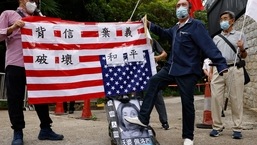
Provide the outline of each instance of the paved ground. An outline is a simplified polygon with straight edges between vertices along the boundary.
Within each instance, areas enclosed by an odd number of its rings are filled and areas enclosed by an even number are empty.
[[[39,121],[36,115],[35,111],[24,111],[26,120],[26,127],[24,130],[24,144],[27,145],[97,145],[110,145],[110,138],[108,135],[108,128],[105,110],[92,110],[92,114],[97,117],[97,121],[76,119],[81,116],[82,112],[80,111],[75,111],[75,114],[70,115],[66,115],[56,116],[51,111],[51,117],[54,122],[53,125],[53,130],[59,133],[62,133],[66,138],[62,141],[39,141],[37,137],[39,129]],[[203,129],[195,128],[195,145],[257,145],[257,112],[245,108],[244,121],[244,129],[243,134],[244,138],[241,140],[235,140],[231,138],[231,125],[232,127],[230,108],[225,112],[226,116],[224,119],[226,126],[223,135],[217,138],[212,138],[208,136],[210,129]],[[168,113],[170,129],[166,131],[160,128],[160,124],[158,120],[158,116],[155,110],[153,111],[151,119],[151,125],[154,129],[157,135],[156,137],[161,145],[182,145],[181,132],[181,105],[179,97],[166,97],[165,101]],[[13,133],[10,126],[7,110],[0,110],[0,145],[10,145],[11,143]],[[196,118],[196,123],[200,123],[202,122],[204,103],[203,96],[195,96]]]

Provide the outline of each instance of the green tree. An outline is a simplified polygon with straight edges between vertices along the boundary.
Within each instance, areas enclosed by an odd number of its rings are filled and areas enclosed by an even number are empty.
[[[208,30],[208,26],[207,28],[208,24],[207,11],[205,10],[201,11],[197,11],[194,13],[194,17],[197,19],[201,20]]]
[[[175,2],[172,0],[165,0],[167,1],[161,0],[153,0],[151,1],[143,1],[141,5],[138,8],[137,15],[136,19],[140,20],[144,15],[147,15],[147,19],[152,22],[155,23],[164,28],[168,28],[176,24],[177,20],[176,16],[175,15],[175,8],[176,2]],[[159,42],[168,54],[169,54],[170,50],[170,45],[167,40],[160,39],[155,35],[151,33],[151,36]]]
[[[106,2],[104,6],[102,7],[104,8],[106,21],[121,22],[127,21],[130,17],[135,6],[137,2],[136,0],[109,0],[109,2]]]
[[[40,8],[43,14],[47,16],[53,16],[51,17],[55,16],[56,17],[61,16],[60,5],[60,4],[56,2],[58,1],[50,0],[41,0],[41,3],[39,3]]]

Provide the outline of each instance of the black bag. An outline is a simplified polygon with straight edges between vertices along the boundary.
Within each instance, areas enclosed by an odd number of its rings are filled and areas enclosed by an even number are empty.
[[[245,68],[245,61],[241,59],[241,58],[238,54],[238,58],[240,59],[239,63],[237,63],[237,67],[239,68],[243,67],[244,75],[244,85],[248,84],[250,81],[250,77],[248,73]],[[236,53],[236,49],[235,48],[225,37],[220,34],[217,36],[219,36],[230,46],[232,50]]]
[[[239,68],[243,67],[245,81],[244,82],[245,85],[249,83],[250,82],[250,78],[248,73],[245,68],[245,60],[241,60],[235,65]]]
[[[244,77],[245,79],[244,83],[245,85],[249,83],[250,81],[250,77],[248,73],[245,68],[244,66],[243,68],[244,72]]]
[[[245,67],[246,63],[245,64],[245,60],[241,60],[237,63],[236,64],[237,68],[240,68]]]

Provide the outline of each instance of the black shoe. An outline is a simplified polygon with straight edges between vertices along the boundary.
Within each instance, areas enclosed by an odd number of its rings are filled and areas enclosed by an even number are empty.
[[[51,128],[47,128],[45,129],[41,129],[39,134],[38,137],[39,140],[61,140],[65,137],[64,136],[60,134],[56,134],[54,131],[53,132]]]
[[[168,130],[169,129],[169,125],[166,121],[166,123],[163,123],[162,126],[165,130]]]
[[[20,131],[14,131],[14,135],[12,143],[12,145],[23,145],[23,134],[22,130]]]
[[[73,114],[75,112],[73,110],[69,110],[69,114]]]

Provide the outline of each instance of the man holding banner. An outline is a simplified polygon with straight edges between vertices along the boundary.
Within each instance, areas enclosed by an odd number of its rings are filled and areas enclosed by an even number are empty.
[[[227,65],[225,60],[222,56],[220,52],[213,42],[211,38],[206,30],[204,26],[200,21],[193,19],[189,17],[189,12],[191,7],[191,3],[187,0],[178,0],[176,7],[176,14],[178,19],[178,23],[175,26],[168,29],[164,29],[151,22],[144,20],[152,32],[164,39],[166,39],[170,42],[171,46],[170,55],[168,62],[159,72],[150,79],[148,83],[148,87],[138,117],[130,117],[124,118],[129,122],[137,124],[143,126],[147,126],[149,123],[151,111],[152,111],[156,97],[155,97],[160,89],[167,86],[172,83],[176,82],[179,88],[182,104],[182,118],[183,126],[182,137],[184,140],[184,145],[193,145],[194,133],[194,122],[195,118],[194,99],[194,89],[197,82],[202,72],[201,67],[201,52],[203,52],[207,57],[211,59],[213,63],[217,64],[218,72],[221,76],[222,75],[227,72]]]
[[[25,128],[25,124],[23,110],[23,103],[25,91],[26,80],[22,48],[20,28],[24,26],[24,22],[20,18],[29,16],[33,14],[37,7],[35,1],[27,0],[19,0],[19,6],[16,11],[11,10],[7,10],[2,13],[0,17],[0,41],[5,40],[7,49],[6,54],[6,78],[8,109],[10,119],[12,126],[13,131],[14,129],[14,135],[12,145],[23,145],[23,128]],[[40,125],[41,130],[38,136],[38,140],[61,140],[65,137],[63,135],[57,134],[51,129],[51,125],[52,121],[49,115],[49,109],[47,104],[38,104],[34,106],[41,124]]]

